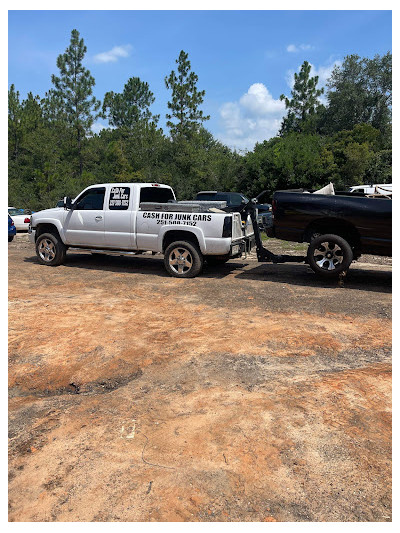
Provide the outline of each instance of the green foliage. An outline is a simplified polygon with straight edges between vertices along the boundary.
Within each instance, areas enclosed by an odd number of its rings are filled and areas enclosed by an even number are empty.
[[[20,144],[21,144],[23,134],[21,121],[22,107],[19,96],[19,92],[15,90],[14,83],[10,87],[8,95],[8,127],[9,149],[9,158],[16,160],[18,157]]]
[[[271,192],[278,189],[299,188],[318,188],[331,181],[336,171],[336,166],[332,152],[327,147],[324,141],[319,135],[304,133],[291,133],[283,137],[275,138],[256,145],[254,151],[246,156],[248,169],[251,177],[252,188],[247,191],[251,196],[258,194],[261,190],[265,189]]]
[[[287,116],[283,119],[280,131],[280,135],[284,135],[293,132],[298,132],[315,133],[317,122],[317,113],[322,111],[322,105],[318,99],[324,92],[323,88],[317,90],[318,76],[310,77],[311,65],[305,60],[302,65],[299,73],[294,73],[294,85],[292,90],[290,99],[282,94],[279,99],[285,102],[285,106],[288,111]]]
[[[153,116],[149,109],[155,100],[153,93],[150,90],[147,82],[143,82],[137,77],[131,77],[125,85],[122,93],[106,92],[103,103],[103,112],[108,118],[110,124],[117,128],[132,128],[140,122],[148,123],[151,121],[156,124],[159,119],[159,115]]]
[[[203,102],[205,91],[198,91],[197,87],[198,77],[191,69],[191,65],[188,59],[188,54],[182,50],[176,62],[178,65],[178,75],[172,70],[169,76],[165,78],[166,87],[172,91],[172,100],[167,104],[172,113],[166,114],[168,127],[170,127],[172,137],[181,136],[189,138],[192,133],[198,131],[202,123],[210,118],[209,116],[204,116],[203,111],[198,108]],[[178,121],[172,123],[172,118]]]
[[[344,130],[351,130],[358,124],[369,124],[380,131],[383,135],[390,136],[391,132],[392,77],[392,56],[389,52],[383,56],[376,55],[373,59],[361,58],[355,54],[346,57],[342,65],[335,68],[328,82],[328,91],[327,95],[328,105],[322,124],[322,130],[328,134]]]

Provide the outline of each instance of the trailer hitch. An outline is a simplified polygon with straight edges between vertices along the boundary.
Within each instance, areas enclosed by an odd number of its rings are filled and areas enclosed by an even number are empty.
[[[293,262],[297,262],[301,263],[303,262],[307,262],[307,256],[300,256],[281,254],[275,254],[267,249],[262,245],[260,250],[257,246],[257,257],[259,262],[271,262],[276,264],[280,263]]]
[[[240,212],[248,213],[251,219],[254,231],[255,240],[256,244],[257,258],[259,262],[271,262],[277,264],[277,263],[296,262],[302,263],[303,262],[307,263],[307,256],[299,256],[280,254],[275,254],[263,246],[261,235],[256,216],[256,205],[262,197],[268,191],[264,191],[257,196],[258,197],[252,199],[241,208]]]

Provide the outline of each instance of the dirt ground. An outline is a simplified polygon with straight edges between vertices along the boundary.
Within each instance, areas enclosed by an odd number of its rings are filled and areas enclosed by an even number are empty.
[[[233,260],[220,267],[206,267],[201,277],[184,281],[167,276],[160,256],[106,257],[95,258],[88,254],[68,253],[66,265],[54,268],[40,265],[25,235],[18,235],[9,247],[9,521],[391,521],[391,265],[377,258],[353,264],[341,288],[336,281],[320,281],[305,264],[258,264],[254,257]]]

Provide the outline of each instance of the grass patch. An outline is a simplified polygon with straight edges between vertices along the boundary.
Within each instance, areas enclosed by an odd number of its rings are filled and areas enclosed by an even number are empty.
[[[275,253],[287,253],[291,251],[294,252],[302,252],[306,253],[308,247],[308,243],[301,243],[286,241],[268,237],[263,231],[261,236],[264,246],[269,249]]]

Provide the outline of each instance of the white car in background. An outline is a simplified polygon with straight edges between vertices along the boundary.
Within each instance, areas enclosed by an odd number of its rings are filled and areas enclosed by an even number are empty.
[[[349,192],[357,192],[362,193],[367,195],[380,196],[378,195],[385,196],[392,196],[392,184],[371,184],[369,185],[363,185],[353,186],[349,188]]]
[[[28,210],[20,209],[13,207],[8,207],[8,213],[11,217],[18,232],[19,231],[28,231],[30,221],[30,217],[32,212]]]

